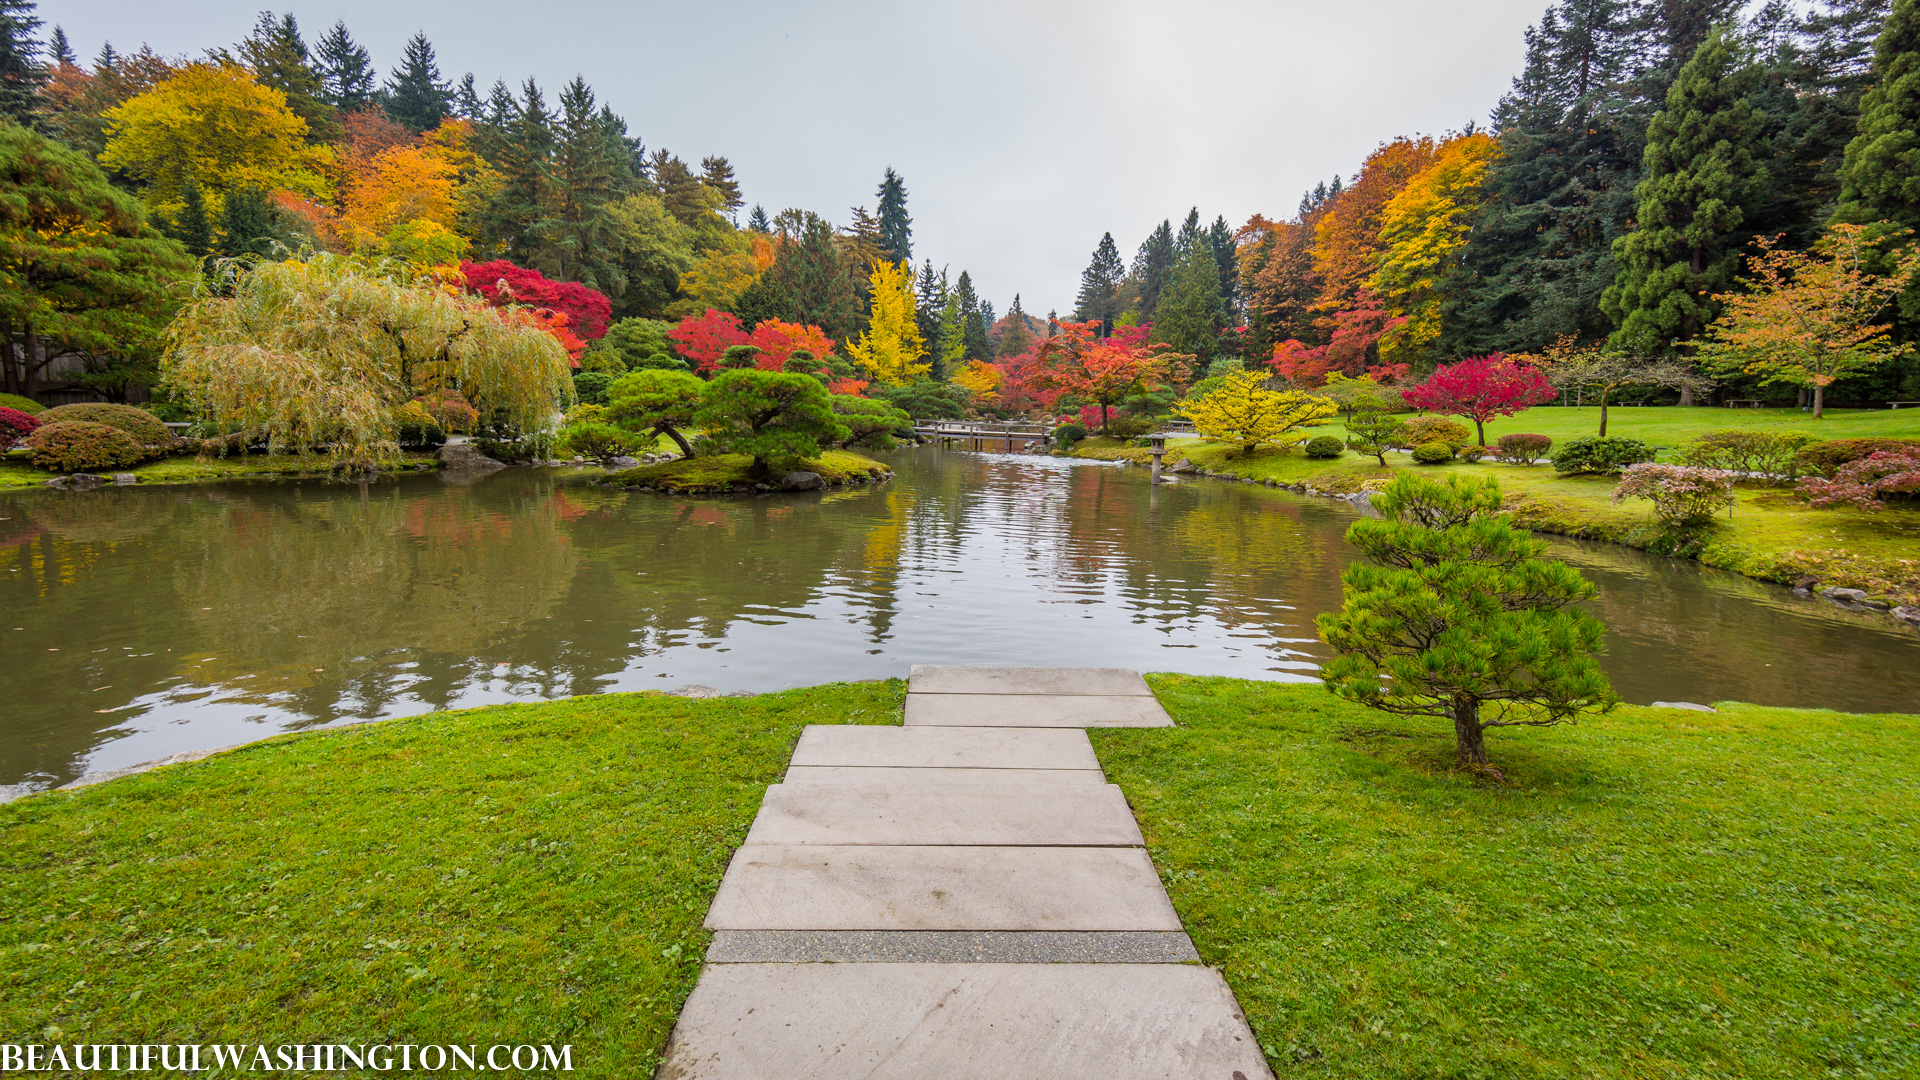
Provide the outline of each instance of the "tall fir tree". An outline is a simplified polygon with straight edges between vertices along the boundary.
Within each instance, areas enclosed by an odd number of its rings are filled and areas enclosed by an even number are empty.
[[[1635,230],[1614,243],[1619,268],[1614,283],[1602,295],[1602,309],[1618,324],[1611,340],[1619,346],[1653,354],[1697,336],[1717,313],[1711,295],[1730,290],[1739,266],[1747,204],[1754,196],[1767,150],[1748,94],[1756,85],[1757,69],[1747,64],[1730,32],[1716,28],[1681,69],[1648,130],[1643,177],[1636,189]]]
[[[862,310],[859,296],[832,226],[814,213],[805,213],[795,239],[781,245],[778,256],[766,276],[792,299],[796,320],[818,326],[830,337],[843,344],[859,333]]]
[[[1177,257],[1173,232],[1169,221],[1164,220],[1142,244],[1134,258],[1130,273],[1138,295],[1137,308],[1134,313],[1139,323],[1149,323],[1153,320],[1159,299],[1167,284]]]
[[[578,75],[563,88],[552,123],[552,152],[546,171],[551,188],[544,215],[533,230],[542,242],[533,263],[560,280],[579,281],[607,293],[619,292],[623,285],[611,256],[613,246],[606,234],[609,224],[601,209],[631,191],[636,177],[630,167],[632,149],[622,120],[597,104],[594,92]]]
[[[911,234],[911,219],[907,210],[907,192],[900,176],[889,166],[877,191],[878,203],[877,214],[880,232],[879,242],[883,258],[895,263],[911,260],[912,251]]]
[[[491,199],[475,217],[475,237],[481,250],[498,252],[522,266],[534,266],[543,240],[536,226],[547,217],[546,208],[553,203],[551,165],[554,141],[553,118],[534,79],[528,78],[518,99],[498,80],[489,94],[487,122],[478,129],[477,150],[501,177]]]
[[[63,27],[56,24],[47,44],[48,62],[52,65],[77,65],[77,60]]]
[[[750,212],[747,227],[753,231],[770,234],[772,230],[772,223],[762,205],[756,203]]]
[[[285,243],[277,212],[267,193],[256,188],[243,188],[231,192],[223,199],[219,235],[213,247],[219,254],[228,257],[250,255],[266,257],[274,255]]]
[[[1007,327],[1001,332],[995,351],[998,356],[1019,356],[1027,352],[1033,341],[1033,334],[1017,292],[1007,314]]]
[[[1238,283],[1239,277],[1238,250],[1233,229],[1227,223],[1224,216],[1218,216],[1208,231],[1208,239],[1216,266],[1221,301],[1226,325],[1233,325],[1238,307]]]
[[[317,68],[321,78],[321,94],[324,101],[343,113],[372,107],[377,89],[377,74],[368,51],[353,39],[343,21],[337,21],[316,43]]]
[[[929,377],[939,381],[946,378],[943,353],[943,314],[946,308],[947,286],[944,272],[936,275],[929,259],[924,262],[917,284],[916,317],[922,338],[926,344],[931,365]]]
[[[1600,298],[1617,273],[1611,245],[1628,231],[1643,154],[1646,119],[1626,85],[1635,74],[1637,40],[1634,8],[1624,0],[1566,0],[1552,8],[1526,34],[1526,63],[1493,114],[1493,124],[1502,152],[1487,181],[1481,215],[1469,237],[1443,324],[1442,351],[1456,355],[1493,350],[1538,352],[1565,334],[1592,340],[1614,329],[1600,311]]]
[[[43,23],[36,15],[33,0],[0,0],[0,116],[30,128],[37,127],[40,89],[46,80],[46,71],[41,59],[42,48],[35,35]]]
[[[438,68],[433,48],[423,33],[416,33],[408,41],[404,49],[400,66],[392,70],[381,95],[388,118],[416,133],[422,133],[439,125],[446,117],[451,96]]]
[[[167,235],[181,242],[189,254],[197,258],[205,257],[213,252],[213,232],[203,194],[197,184],[189,181],[184,190],[182,208],[162,230]]]
[[[475,76],[469,72],[464,74],[453,89],[449,108],[452,115],[458,118],[475,122],[482,122],[487,114],[487,104],[478,96]]]
[[[1920,231],[1920,0],[1897,0],[1877,40],[1871,72],[1872,86],[1862,96],[1856,136],[1848,143],[1840,173],[1842,186],[1837,216],[1844,221],[1866,225],[1881,220]]]
[[[307,123],[309,143],[331,143],[340,137],[342,130],[333,106],[327,102],[323,77],[314,65],[295,18],[291,13],[277,16],[270,11],[260,13],[252,33],[237,45],[238,53],[260,83],[278,90],[286,97],[288,108]]]
[[[709,156],[702,159],[701,183],[711,191],[719,195],[725,212],[730,219],[736,220],[737,211],[745,204],[740,192],[740,186],[728,159],[723,156]]]
[[[961,346],[959,357],[965,361],[991,359],[990,339],[982,314],[980,301],[968,271],[963,270],[955,283],[953,291],[956,302]]]
[[[1100,321],[1100,337],[1111,335],[1118,314],[1118,294],[1126,270],[1111,234],[1107,231],[1103,235],[1082,275],[1074,315],[1075,322]]]
[[[1152,341],[1166,343],[1176,352],[1209,359],[1215,351],[1219,333],[1224,324],[1220,276],[1212,245],[1204,233],[1197,233],[1194,241],[1185,247],[1159,303],[1152,331]]]

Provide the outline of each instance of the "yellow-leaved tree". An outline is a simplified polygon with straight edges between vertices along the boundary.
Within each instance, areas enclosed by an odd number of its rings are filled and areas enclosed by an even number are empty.
[[[974,394],[976,398],[987,398],[994,394],[1002,382],[1004,374],[1001,368],[987,361],[975,360],[967,363],[965,367],[951,377],[952,383]]]
[[[220,209],[228,192],[250,189],[264,192],[289,191],[319,199],[331,195],[324,171],[333,154],[331,148],[306,146],[307,124],[290,110],[282,91],[260,84],[249,71],[235,64],[199,62],[181,68],[165,80],[105,113],[108,138],[99,162],[146,183],[148,204],[170,214],[186,203],[188,188],[198,188],[211,211]]]
[[[457,225],[455,195],[457,170],[454,165],[413,145],[388,148],[364,162],[346,193],[338,224],[340,236],[357,250],[370,253],[380,250],[387,236],[400,226],[415,222],[432,222],[451,232]]]
[[[545,429],[571,395],[570,359],[555,338],[510,308],[495,308],[398,260],[322,255],[249,266],[230,259],[217,262],[198,296],[179,313],[169,331],[170,349],[162,364],[162,381],[219,430],[250,433],[278,452],[308,453],[322,447],[335,457],[363,460],[395,452],[398,414],[414,397],[458,389],[478,410],[528,432]]]
[[[870,277],[871,315],[868,327],[848,349],[849,355],[869,373],[875,382],[895,386],[912,384],[930,370],[930,364],[923,361],[927,348],[917,325],[912,267],[908,261],[897,263],[881,260],[874,264]]]
[[[1386,203],[1381,214],[1376,268],[1366,288],[1384,300],[1390,315],[1406,317],[1406,322],[1382,335],[1380,346],[1383,360],[1410,361],[1439,336],[1445,286],[1481,201],[1481,189],[1490,168],[1501,152],[1497,141],[1482,132],[1451,137],[1436,147],[1435,158]]]
[[[1306,437],[1297,429],[1311,421],[1331,417],[1339,410],[1334,400],[1298,390],[1275,391],[1265,385],[1271,375],[1263,371],[1244,371],[1223,376],[1217,385],[1204,395],[1178,403],[1174,411],[1193,421],[1197,432],[1207,439],[1237,444],[1243,456],[1264,445],[1290,445]]]

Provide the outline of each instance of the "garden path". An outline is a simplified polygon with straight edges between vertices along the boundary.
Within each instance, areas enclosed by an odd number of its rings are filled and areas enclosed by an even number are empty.
[[[897,1080],[939,1077],[1259,1080],[1271,1076],[1231,992],[1219,973],[1202,965],[1153,868],[1131,812],[1116,785],[1107,784],[1084,727],[1172,725],[1138,673],[1121,669],[948,667],[917,665],[912,669],[903,727],[813,726],[804,731],[783,782],[770,787],[744,844],[735,854],[707,917],[716,938],[667,1049],[660,1080],[785,1080],[850,1077]]]

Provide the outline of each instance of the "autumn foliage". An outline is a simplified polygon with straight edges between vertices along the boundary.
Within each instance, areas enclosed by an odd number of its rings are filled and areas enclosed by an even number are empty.
[[[551,281],[537,270],[522,268],[504,259],[480,263],[462,263],[459,268],[469,290],[497,307],[515,304],[548,311],[565,316],[564,326],[581,339],[592,341],[604,335],[611,319],[611,302],[606,295],[579,283]]]
[[[1063,322],[1060,335],[1043,341],[1034,355],[1040,369],[1036,382],[1048,388],[1076,394],[1099,404],[1102,428],[1108,423],[1110,406],[1131,395],[1160,387],[1170,376],[1173,357],[1163,344],[1135,343],[1135,336],[1116,334],[1104,339],[1098,338],[1099,320],[1078,323]],[[1017,372],[1009,366],[1003,366],[1003,373],[1012,376]]]
[[[1475,422],[1479,445],[1485,447],[1484,421],[1513,413],[1555,399],[1556,392],[1538,369],[1495,353],[1440,367],[1428,380],[1418,386],[1402,391],[1403,400],[1415,407],[1468,418]]]

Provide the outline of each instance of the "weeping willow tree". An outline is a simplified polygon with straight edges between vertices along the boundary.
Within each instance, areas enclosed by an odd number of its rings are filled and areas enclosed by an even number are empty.
[[[222,430],[244,432],[266,439],[272,452],[311,453],[319,447],[340,458],[377,458],[397,453],[396,411],[418,395],[457,389],[485,416],[494,416],[525,431],[545,427],[571,395],[570,362],[561,344],[515,308],[494,308],[398,261],[318,254],[309,258],[251,264],[230,260],[215,264],[199,294],[177,315],[169,330],[170,350],[162,366],[163,382]]]

